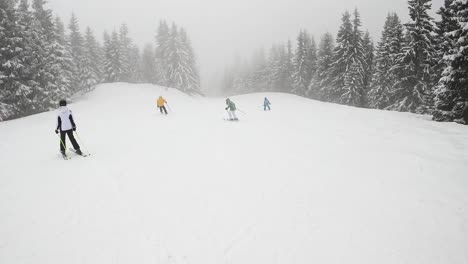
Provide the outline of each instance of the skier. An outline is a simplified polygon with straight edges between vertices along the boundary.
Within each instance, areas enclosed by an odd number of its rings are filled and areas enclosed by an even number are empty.
[[[266,96],[264,99],[264,111],[267,111],[268,108],[268,111],[271,111],[270,105],[272,104],[270,102],[267,98]]]
[[[168,114],[167,110],[165,106],[166,103],[167,105],[167,101],[161,96],[160,96],[157,101],[157,106],[160,110],[161,114],[165,114],[166,115]]]
[[[61,138],[60,147],[60,151],[63,156],[65,156],[66,144],[66,135],[67,135],[75,150],[76,154],[83,155],[80,149],[79,145],[74,137],[73,132],[76,131],[76,125],[73,118],[72,112],[67,108],[67,104],[66,100],[61,100],[59,103],[58,115],[57,118],[57,126],[55,132],[57,135],[60,131],[60,140]]]
[[[233,102],[228,98],[227,97],[226,102],[227,108],[226,106],[225,110],[228,111],[229,117],[229,121],[238,121],[238,119],[235,113],[235,112],[237,109],[235,103]]]
[[[465,107],[463,111],[463,120],[464,120],[466,125],[468,125],[468,102],[466,102],[465,105]]]

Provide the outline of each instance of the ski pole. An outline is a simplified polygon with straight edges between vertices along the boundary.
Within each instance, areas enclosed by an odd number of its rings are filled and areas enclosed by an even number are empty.
[[[173,112],[168,103],[165,104],[167,105],[170,112],[172,113]]]
[[[239,109],[237,109],[238,111],[245,115],[246,115],[246,113]]]
[[[67,160],[69,158],[67,154],[66,153],[66,146],[62,139],[61,140],[61,136],[57,134],[58,137],[60,141],[62,146],[63,146],[64,150],[63,154],[67,157]]]
[[[80,137],[76,131],[74,131],[74,132],[82,145],[89,156],[90,154],[91,156],[91,154],[81,138]]]

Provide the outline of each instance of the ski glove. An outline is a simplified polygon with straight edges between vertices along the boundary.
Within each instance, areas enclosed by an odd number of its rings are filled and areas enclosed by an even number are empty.
[[[60,132],[56,129],[55,132],[57,134]]]
[[[76,127],[73,127],[73,131],[76,131]]]

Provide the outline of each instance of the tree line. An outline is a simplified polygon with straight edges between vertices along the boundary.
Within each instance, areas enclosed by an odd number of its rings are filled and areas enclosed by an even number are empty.
[[[226,68],[223,80],[223,93],[230,94],[271,91],[291,93],[323,101],[361,107],[427,114],[432,114],[435,121],[452,121],[461,117],[463,107],[468,101],[468,2],[464,0],[446,0],[438,12],[441,19],[437,21],[428,14],[431,7],[431,0],[408,0],[409,22],[404,25],[396,13],[388,13],[380,40],[375,46],[369,33],[362,30],[362,22],[357,8],[353,13],[345,12],[335,40],[330,33],[323,34],[317,46],[314,38],[305,30],[300,31],[294,49],[291,41],[272,47],[267,58],[262,49],[257,51],[249,63],[237,58],[232,66]]]
[[[31,4],[26,0],[0,0],[0,121],[16,118],[56,108],[59,99],[70,99],[74,94],[88,92],[94,89],[97,84],[113,82],[150,83],[176,88],[186,93],[193,94],[200,94],[200,80],[194,52],[186,31],[174,23],[170,27],[166,21],[160,21],[155,43],[145,45],[142,52],[129,35],[129,28],[123,23],[118,31],[104,32],[102,45],[96,38],[90,26],[81,32],[77,17],[73,14],[66,28],[59,16],[54,16],[53,11],[47,8],[45,0],[33,0]]]

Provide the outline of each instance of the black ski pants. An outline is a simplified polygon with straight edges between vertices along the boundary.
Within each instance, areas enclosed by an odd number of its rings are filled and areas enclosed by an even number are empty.
[[[161,106],[160,109],[161,114],[166,114],[167,115],[168,114],[167,110],[165,106]]]
[[[66,143],[66,135],[68,135],[68,137],[73,146],[74,149],[76,150],[80,149],[80,147],[75,138],[73,132],[73,130],[70,130],[66,131],[60,131],[60,139],[61,137],[60,148],[61,152],[63,152],[65,151]]]

